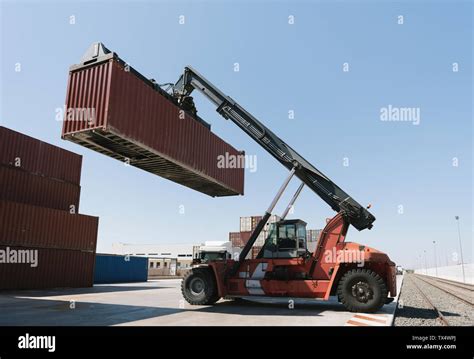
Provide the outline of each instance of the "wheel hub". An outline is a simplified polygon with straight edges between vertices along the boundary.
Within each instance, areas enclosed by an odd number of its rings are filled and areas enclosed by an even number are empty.
[[[359,282],[355,284],[351,287],[352,293],[352,294],[359,302],[366,303],[371,299],[373,298],[373,292],[369,285],[365,282],[359,281]]]
[[[190,290],[193,295],[197,295],[201,294],[204,290],[205,285],[203,280],[200,278],[193,278],[190,283]]]

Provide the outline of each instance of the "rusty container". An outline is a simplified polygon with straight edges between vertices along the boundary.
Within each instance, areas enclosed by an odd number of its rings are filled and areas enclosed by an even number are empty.
[[[34,205],[78,213],[79,209],[80,193],[81,187],[76,184],[42,176],[9,166],[0,165],[0,200],[4,200]]]
[[[43,289],[65,287],[92,287],[94,278],[95,253],[73,250],[11,246],[0,245],[0,253],[4,261],[0,265],[0,290],[27,289]]]
[[[111,157],[211,196],[228,196],[244,194],[244,168],[230,168],[228,159],[244,155],[217,136],[196,116],[180,109],[175,100],[158,86],[130,67],[114,53],[110,53],[71,67],[67,86],[66,109],[62,133],[63,138]]]
[[[229,239],[232,243],[232,246],[241,248],[244,247],[249,240],[252,233],[251,231],[245,231],[243,232],[230,232],[229,235]]]
[[[230,232],[229,235],[229,240],[232,244],[232,247],[243,247],[244,245],[241,240],[240,236],[240,232]]]
[[[80,181],[82,162],[82,156],[10,129],[0,126],[0,164],[6,165],[45,177],[57,179],[79,185]]]
[[[98,218],[79,214],[70,214],[70,212],[13,202],[0,200],[0,244],[3,245],[76,250],[89,251],[93,252],[96,250],[98,223]]]

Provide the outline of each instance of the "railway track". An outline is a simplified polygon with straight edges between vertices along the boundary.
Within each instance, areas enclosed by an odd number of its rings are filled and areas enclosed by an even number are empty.
[[[449,280],[444,278],[439,278],[427,275],[421,274],[414,274],[423,278],[425,278],[444,283],[448,284],[454,287],[457,287],[469,290],[473,292],[474,292],[474,286],[473,284],[463,283],[456,281]]]
[[[425,293],[418,285],[414,279],[410,276],[410,279],[415,287],[419,292],[425,301],[430,307],[437,315],[437,319],[445,326],[450,326],[450,324],[440,311],[432,302]]]
[[[424,282],[458,299],[471,306],[474,306],[473,295],[474,297],[474,286],[466,285],[457,283],[453,283],[450,281],[440,279],[432,277],[426,277],[419,275],[415,275],[415,277]]]

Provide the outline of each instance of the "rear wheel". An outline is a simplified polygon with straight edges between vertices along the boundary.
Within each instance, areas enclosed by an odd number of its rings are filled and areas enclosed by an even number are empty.
[[[339,282],[338,289],[338,296],[340,300],[348,310],[355,312],[374,312],[380,309],[385,304],[387,297],[387,289],[384,280],[375,272],[368,269],[354,269],[345,273]]]
[[[193,305],[206,305],[213,304],[220,299],[217,292],[217,288],[212,270],[208,268],[195,268],[188,271],[182,280],[181,289],[183,296],[187,302]]]

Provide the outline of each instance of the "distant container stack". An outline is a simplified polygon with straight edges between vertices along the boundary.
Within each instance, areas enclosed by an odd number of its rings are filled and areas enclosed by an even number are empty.
[[[249,216],[245,217],[240,217],[240,232],[229,232],[229,240],[232,244],[232,248],[243,248],[249,240],[251,235],[262,218],[262,216]],[[272,215],[257,238],[251,251],[248,256],[248,258],[255,259],[263,246],[269,234],[270,224],[280,221],[282,219],[277,215]],[[307,241],[307,248],[310,252],[314,251],[322,229],[308,229],[306,237]]]
[[[250,232],[254,230],[262,218],[262,216],[250,216],[248,217],[240,217],[240,232]]]
[[[82,162],[82,156],[6,128],[0,126],[0,289],[35,289],[61,287],[92,287],[99,218],[78,214],[80,197],[80,181]]]
[[[229,232],[229,240],[234,248],[243,248],[247,243],[251,235],[255,229],[262,218],[262,216],[249,216],[245,217],[240,217],[240,232]],[[253,250],[249,253],[250,258],[256,258],[260,249],[263,246],[268,235],[269,225],[280,220],[280,217],[276,215],[272,215],[268,221],[265,225],[254,244]]]

